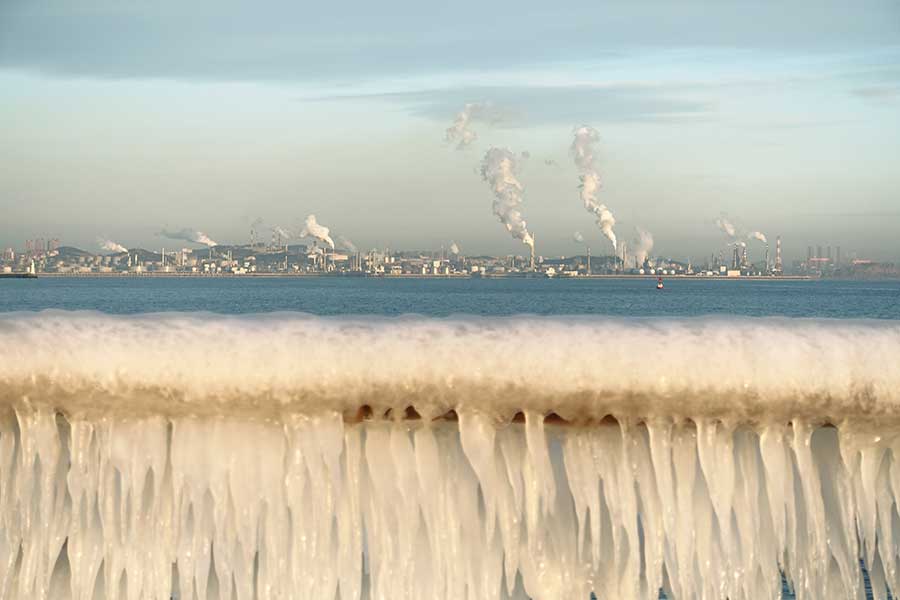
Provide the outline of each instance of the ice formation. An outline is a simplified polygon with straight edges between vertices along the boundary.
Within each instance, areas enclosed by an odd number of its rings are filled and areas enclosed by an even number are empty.
[[[325,319],[284,314],[250,318],[186,315],[105,316],[89,313],[24,313],[0,319],[0,598],[238,599],[567,598],[653,598],[661,587],[673,598],[777,598],[783,571],[801,598],[856,598],[862,591],[861,558],[869,569],[876,598],[900,587],[900,426],[900,325],[890,322],[761,319],[613,320],[579,318]]]

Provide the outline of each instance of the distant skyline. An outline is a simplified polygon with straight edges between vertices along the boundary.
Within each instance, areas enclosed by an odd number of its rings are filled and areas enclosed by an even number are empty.
[[[363,248],[382,246],[428,249],[456,242],[464,254],[527,254],[491,211],[495,196],[480,175],[480,163],[490,146],[507,147],[518,157],[522,215],[541,255],[571,255],[590,245],[597,255],[613,251],[580,198],[579,174],[570,151],[575,127],[586,124],[599,132],[595,160],[601,183],[597,197],[615,216],[617,237],[631,244],[637,226],[654,234],[655,252],[676,258],[703,257],[728,242],[714,221],[725,214],[742,230],[783,236],[787,258],[805,257],[807,245],[835,246],[880,260],[900,260],[900,4],[888,1],[767,3],[736,2],[577,2],[573,5],[457,2],[441,6],[410,2],[309,5],[305,3],[149,2],[13,0],[0,6],[0,246],[21,244],[28,237],[59,237],[67,244],[97,250],[97,236],[129,246],[156,248],[176,243],[156,235],[161,230],[199,229],[221,243],[247,242],[251,223],[261,218],[263,239],[273,226],[299,232],[307,215]],[[445,141],[445,132],[468,103],[485,104],[466,125],[478,135],[468,145]]]

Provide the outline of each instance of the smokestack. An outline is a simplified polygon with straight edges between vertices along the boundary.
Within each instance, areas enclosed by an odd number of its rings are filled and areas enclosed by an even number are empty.
[[[534,240],[534,236],[532,233],[532,243],[530,249],[530,269],[533,273],[535,270],[535,255]]]
[[[782,256],[781,239],[779,235],[776,239],[776,246],[775,263],[774,270],[776,274],[782,274],[783,272]]]
[[[589,246],[587,248],[587,274],[590,275],[592,274],[591,267],[591,250]]]

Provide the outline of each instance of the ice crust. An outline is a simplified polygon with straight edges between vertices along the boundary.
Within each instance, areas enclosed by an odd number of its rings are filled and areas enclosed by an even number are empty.
[[[847,418],[900,422],[900,321],[877,321],[778,319],[630,319],[513,317],[507,318],[321,318],[292,314],[240,317],[172,313],[123,317],[86,313],[45,312],[0,315],[0,404],[18,405],[23,397],[73,416],[239,414],[276,417],[284,413],[351,412],[366,404],[379,414],[412,406],[425,418],[462,408],[477,410],[506,421],[519,411],[555,412],[572,421],[598,419],[609,414],[634,416],[715,417],[756,422],[784,422],[797,418],[838,421]]]

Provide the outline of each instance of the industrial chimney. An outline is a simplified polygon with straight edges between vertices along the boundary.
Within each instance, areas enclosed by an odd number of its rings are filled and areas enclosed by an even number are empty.
[[[534,239],[534,235],[532,235],[532,243],[530,247],[531,252],[530,253],[530,271],[535,272],[535,256]]]
[[[783,274],[782,251],[781,244],[781,239],[779,235],[776,239],[775,261],[774,268],[774,273],[778,275]]]

